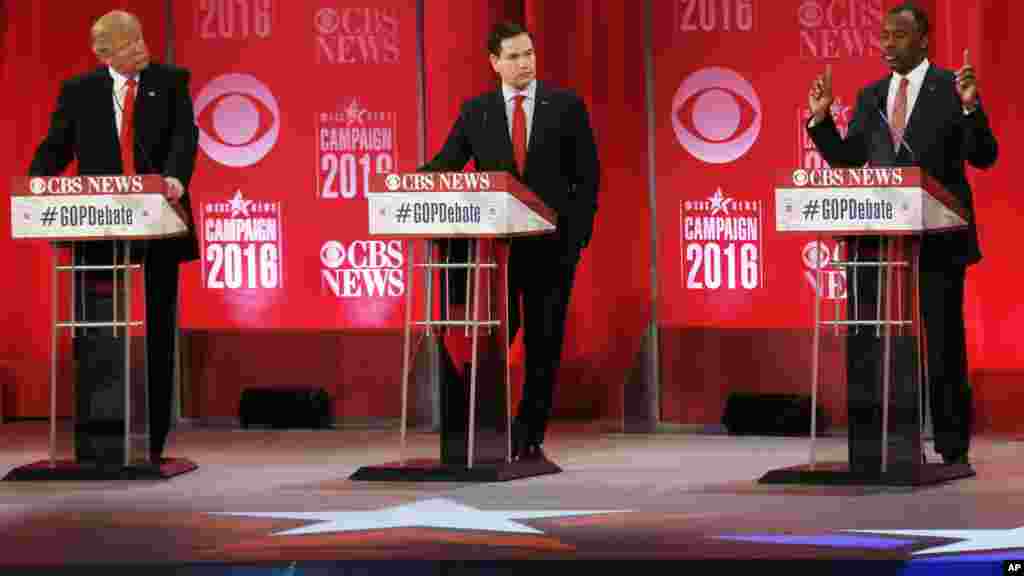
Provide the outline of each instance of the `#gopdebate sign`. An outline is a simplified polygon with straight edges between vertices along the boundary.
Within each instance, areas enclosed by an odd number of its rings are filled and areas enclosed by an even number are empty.
[[[451,237],[458,236],[485,237],[547,233],[555,230],[556,215],[513,177],[503,173],[439,172],[378,175],[371,180],[371,192],[368,197],[370,235],[432,237]]]
[[[178,207],[172,207],[164,197],[165,184],[161,176],[148,175],[116,176],[35,177],[15,177],[11,184],[11,200],[12,238],[19,239],[82,240],[112,238],[159,238],[179,235],[187,232],[184,215]]]
[[[848,233],[907,233],[958,228],[966,225],[966,219],[956,200],[918,168],[857,168],[853,169],[828,169],[788,171],[780,174],[775,189],[776,211],[776,230],[781,231]]]

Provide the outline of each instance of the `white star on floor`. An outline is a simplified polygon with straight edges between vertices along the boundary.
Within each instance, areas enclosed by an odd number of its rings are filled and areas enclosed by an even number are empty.
[[[311,520],[319,522],[298,528],[272,533],[271,536],[284,536],[410,527],[490,531],[507,533],[544,534],[541,530],[511,520],[516,519],[522,520],[628,512],[624,510],[481,510],[444,498],[435,498],[403,505],[368,511],[275,512],[213,513],[220,515],[299,520]]]
[[[1024,526],[1006,530],[986,529],[966,530],[846,530],[852,532],[891,535],[961,539],[960,542],[944,545],[930,547],[914,552],[915,555],[1002,550],[1007,549],[1019,549],[1024,548]]]

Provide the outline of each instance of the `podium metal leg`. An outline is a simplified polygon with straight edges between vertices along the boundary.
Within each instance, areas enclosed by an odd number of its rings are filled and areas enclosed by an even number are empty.
[[[411,335],[411,316],[413,304],[414,269],[415,249],[414,242],[407,240],[407,273],[404,332],[403,337],[402,376],[401,397],[400,440],[399,460],[405,463],[405,456],[407,436],[408,390]]]
[[[498,328],[505,331],[506,337],[503,344],[505,348],[505,362],[506,424],[506,462],[512,462],[511,450],[512,436],[511,428],[512,424],[511,407],[511,391],[510,350],[512,338],[510,331],[511,317],[511,309],[510,299],[514,297],[510,292],[509,284],[508,263],[511,254],[510,245],[506,243],[501,249],[505,250],[503,257],[504,266],[501,267],[502,275],[498,281],[502,282],[504,299],[499,305],[503,305],[505,309],[503,326]],[[496,257],[501,258],[498,254],[496,249]]]
[[[820,329],[822,277],[821,270],[821,250],[822,242],[818,235],[814,252],[815,279],[814,296],[814,318],[812,364],[811,419],[810,442],[810,468],[814,470],[816,463],[816,400],[819,381],[820,343]]]
[[[925,390],[928,385],[927,358],[927,343],[925,337],[925,332],[920,299],[920,242],[913,239],[911,256],[912,290],[913,320],[916,336],[918,359],[918,390],[917,407],[921,447],[924,447],[926,419],[929,411],[925,409]]]
[[[52,317],[50,351],[50,390],[49,463],[51,467],[55,466],[56,456],[56,400],[57,388],[56,384],[57,370],[58,324],[59,320],[57,303],[58,299],[58,275],[59,255],[54,247],[53,265],[51,269],[51,313]]]
[[[880,298],[884,298],[884,305],[882,300],[879,301],[879,309],[884,308],[884,316],[880,317],[882,324],[881,328],[883,332],[883,353],[882,378],[883,382],[882,397],[881,462],[881,471],[884,475],[887,471],[888,451],[889,397],[892,361],[892,325],[890,324],[892,311],[892,297],[891,281],[893,274],[891,267],[883,265],[879,267],[880,273],[884,269],[882,276],[884,285],[880,284],[879,289]],[[891,265],[893,261],[890,240],[882,238],[879,256]]]
[[[131,425],[132,414],[131,405],[131,348],[130,325],[126,322],[124,326],[123,340],[124,344],[124,466],[129,466],[131,462],[132,434]],[[116,280],[118,273],[123,274],[124,292],[124,303],[126,311],[125,318],[127,322],[131,314],[131,271],[127,267],[130,263],[130,242],[125,241],[122,264],[126,267],[120,271],[115,270],[114,296],[113,325],[115,338],[118,332],[118,326],[117,285]],[[115,242],[114,252],[116,265],[117,247],[117,242]]]
[[[470,257],[473,264],[473,304],[471,329],[471,367],[468,414],[467,445],[467,468],[472,469],[474,458],[475,418],[476,396],[476,385],[479,359],[478,354],[478,345],[480,313],[480,305],[481,251],[480,240],[475,238],[470,241]]]

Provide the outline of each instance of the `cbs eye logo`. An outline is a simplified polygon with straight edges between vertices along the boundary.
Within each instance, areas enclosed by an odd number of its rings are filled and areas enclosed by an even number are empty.
[[[196,99],[196,122],[200,128],[199,145],[207,155],[220,164],[233,167],[246,167],[256,163],[266,156],[276,143],[280,130],[280,111],[277,101],[266,85],[250,75],[231,73],[213,79],[201,90]]]
[[[321,261],[326,268],[333,269],[338,269],[344,262],[346,257],[344,246],[338,241],[331,240],[323,243],[320,253]]]
[[[339,29],[340,19],[338,12],[331,8],[322,8],[316,14],[314,20],[315,29],[322,35],[329,35],[333,34]]]
[[[681,83],[673,98],[671,120],[677,140],[691,155],[707,163],[720,164],[731,162],[741,157],[751,148],[758,138],[762,124],[761,103],[752,85],[736,72],[725,68],[711,67],[694,72]]]

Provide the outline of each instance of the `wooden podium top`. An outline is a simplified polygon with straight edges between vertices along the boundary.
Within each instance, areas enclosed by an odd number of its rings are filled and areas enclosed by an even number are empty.
[[[552,233],[555,229],[558,215],[512,175],[502,172],[416,172],[374,175],[371,179],[368,193],[370,234],[378,236],[433,238],[438,237],[509,237]]]
[[[16,176],[10,180],[12,238],[55,241],[109,240],[119,239],[159,239],[186,235],[188,218],[181,206],[169,203],[165,197],[166,183],[161,175],[82,175],[66,177],[38,177]]]
[[[776,174],[775,191],[776,230],[783,232],[821,232],[846,235],[909,235],[960,229],[968,225],[969,215],[957,199],[938,182],[918,167],[893,168],[822,169],[816,170],[781,170]]]

